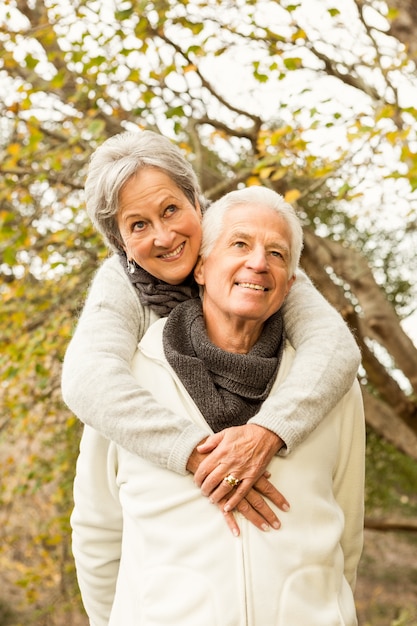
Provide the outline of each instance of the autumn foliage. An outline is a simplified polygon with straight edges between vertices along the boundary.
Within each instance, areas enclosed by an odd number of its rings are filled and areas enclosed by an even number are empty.
[[[0,565],[6,587],[0,590],[0,622],[4,624],[82,624],[70,548],[68,516],[80,425],[63,405],[60,394],[60,366],[92,275],[107,252],[85,216],[82,190],[90,153],[107,137],[128,128],[158,129],[180,145],[197,171],[207,197],[215,198],[240,185],[268,185],[281,193],[298,208],[306,230],[302,264],[328,299],[343,313],[363,350],[362,382],[369,428],[413,460],[417,461],[417,349],[401,322],[413,313],[416,299],[417,125],[416,18],[409,3],[370,0],[275,2],[263,0],[167,0],[114,2],[43,0],[5,0],[0,8],[0,327],[0,456],[2,477],[0,491]]]

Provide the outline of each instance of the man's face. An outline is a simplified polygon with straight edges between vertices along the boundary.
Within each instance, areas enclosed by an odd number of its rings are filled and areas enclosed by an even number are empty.
[[[206,319],[221,321],[222,317],[233,318],[243,323],[248,322],[261,324],[280,308],[295,278],[289,275],[290,249],[290,231],[286,221],[272,209],[254,206],[236,206],[225,215],[221,234],[206,260],[200,259],[195,270],[195,276],[198,283],[204,286],[203,308]]]

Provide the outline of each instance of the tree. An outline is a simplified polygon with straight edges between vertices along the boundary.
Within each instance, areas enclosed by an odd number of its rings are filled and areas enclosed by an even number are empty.
[[[288,2],[208,0],[130,0],[120,3],[90,1],[6,0],[0,11],[0,152],[0,249],[2,412],[1,431],[4,442],[26,438],[20,462],[3,454],[9,474],[0,494],[6,511],[12,508],[16,490],[31,497],[61,482],[50,513],[56,544],[66,546],[59,558],[49,542],[51,532],[27,532],[27,551],[34,535],[44,549],[44,562],[52,589],[56,581],[56,561],[61,563],[61,586],[65,587],[69,494],[79,425],[62,405],[59,394],[60,363],[92,274],[106,252],[84,215],[82,189],[89,155],[105,138],[127,128],[153,128],[177,141],[195,166],[207,196],[213,199],[242,184],[263,184],[273,187],[296,205],[305,224],[305,247],[302,263],[322,292],[342,313],[354,331],[363,353],[362,381],[368,424],[410,457],[417,460],[417,350],[402,328],[401,319],[413,313],[417,195],[415,31],[417,20],[411,1],[350,0],[345,2]],[[33,571],[27,568],[18,575],[34,604],[45,605],[34,595]],[[1,558],[10,559],[10,552],[3,551]]]

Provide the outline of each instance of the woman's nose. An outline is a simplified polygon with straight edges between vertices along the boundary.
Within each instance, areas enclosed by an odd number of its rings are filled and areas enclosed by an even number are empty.
[[[170,229],[170,228],[162,223],[157,223],[159,224],[154,225],[154,245],[158,247],[170,247],[173,241],[175,234]]]

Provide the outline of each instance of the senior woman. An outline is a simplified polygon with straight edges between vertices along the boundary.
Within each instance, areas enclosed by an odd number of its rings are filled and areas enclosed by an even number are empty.
[[[74,554],[84,604],[93,626],[179,625],[184,626],[300,626],[353,626],[357,624],[353,593],[362,544],[364,460],[364,418],[358,381],[320,424],[288,457],[274,456],[268,467],[272,479],[287,493],[292,504],[279,532],[261,533],[243,518],[240,538],[232,539],[216,510],[200,495],[191,477],[173,473],[104,440],[95,430],[85,427],[75,481],[75,507],[72,517]],[[222,429],[224,421],[243,424],[257,412],[264,398],[281,390],[295,354],[285,339],[281,307],[294,281],[302,243],[302,229],[292,208],[270,189],[254,187],[230,193],[207,210],[203,220],[203,245],[194,276],[203,290],[203,298],[187,300],[150,327],[140,343],[132,368],[140,386],[155,396],[161,404],[185,415],[207,433]]]
[[[192,274],[201,241],[200,210],[204,203],[195,173],[178,148],[165,138],[150,131],[123,133],[105,141],[92,156],[86,183],[86,206],[91,219],[115,255],[103,262],[94,280],[76,330],[65,356],[62,380],[63,397],[69,407],[82,421],[98,430],[101,434],[135,454],[180,474],[195,470],[195,481],[215,503],[230,495],[228,509],[234,508],[263,473],[270,459],[278,450],[281,455],[289,454],[314,428],[347,391],[355,378],[359,362],[359,351],[343,320],[315,289],[301,271],[284,308],[284,319],[288,336],[296,351],[296,357],[279,395],[272,395],[244,427],[226,428],[212,437],[197,452],[197,446],[206,436],[206,431],[185,414],[160,405],[149,392],[140,387],[131,372],[131,362],[138,342],[150,324],[186,299],[196,297],[198,292]],[[256,517],[257,526],[278,525],[277,519],[260,504],[267,521]],[[232,490],[234,479],[241,480],[238,488]]]

